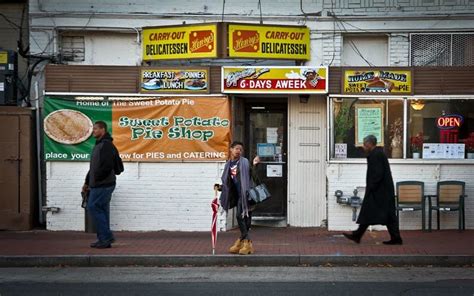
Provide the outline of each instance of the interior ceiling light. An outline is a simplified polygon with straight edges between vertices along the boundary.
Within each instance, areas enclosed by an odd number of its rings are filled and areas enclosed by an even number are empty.
[[[417,110],[415,111],[420,111],[424,108],[425,104],[423,100],[417,99],[413,100],[412,99],[410,106],[411,104],[412,109]]]

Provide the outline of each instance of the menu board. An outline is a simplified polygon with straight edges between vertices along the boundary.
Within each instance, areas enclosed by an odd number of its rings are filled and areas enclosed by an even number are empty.
[[[465,159],[465,144],[452,144],[430,143],[423,143],[423,159]]]
[[[356,132],[355,141],[355,146],[363,146],[364,138],[369,135],[373,135],[377,138],[378,146],[384,146],[384,132],[383,123],[384,115],[383,117],[384,104],[355,104],[355,134]]]

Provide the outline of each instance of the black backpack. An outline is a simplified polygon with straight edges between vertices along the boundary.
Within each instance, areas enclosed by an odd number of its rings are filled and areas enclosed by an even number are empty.
[[[124,167],[123,162],[118,151],[114,145],[114,171],[115,175],[120,175],[123,171],[124,173]]]

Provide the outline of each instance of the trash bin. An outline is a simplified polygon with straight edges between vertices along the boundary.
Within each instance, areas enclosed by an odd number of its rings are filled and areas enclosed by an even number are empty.
[[[94,222],[94,220],[90,213],[86,208],[85,211],[85,232],[88,233],[96,233],[96,226]]]

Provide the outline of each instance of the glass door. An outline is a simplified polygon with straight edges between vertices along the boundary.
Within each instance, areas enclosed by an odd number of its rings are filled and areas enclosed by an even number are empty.
[[[261,160],[258,170],[258,175],[260,179],[268,188],[272,195],[270,199],[258,205],[253,214],[256,217],[268,217],[285,219],[287,211],[287,104],[272,104],[252,103],[247,105],[246,110],[246,138],[247,156],[251,162],[257,154]]]

